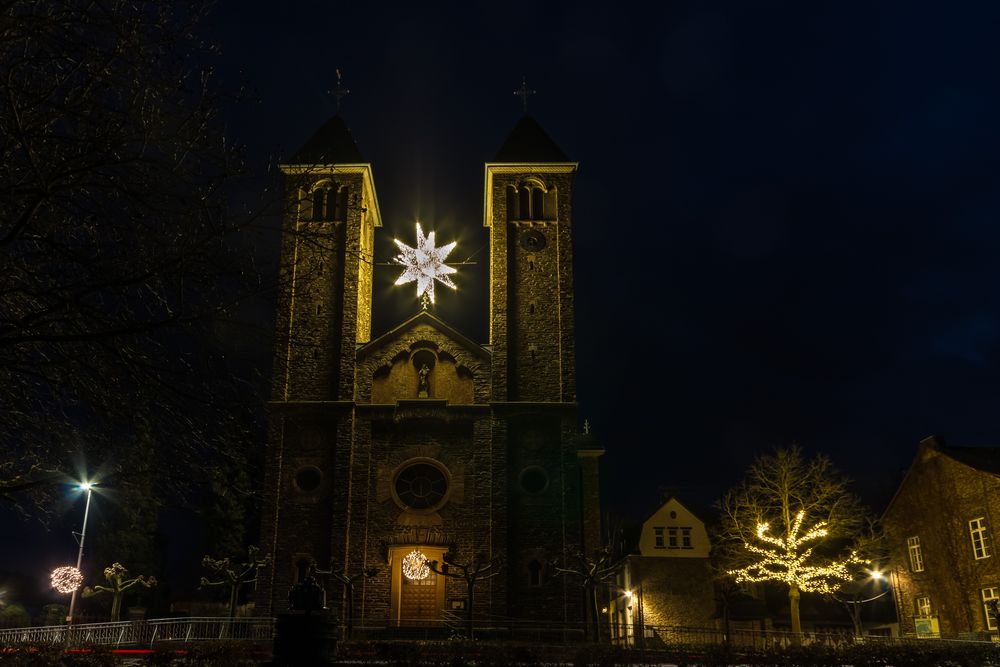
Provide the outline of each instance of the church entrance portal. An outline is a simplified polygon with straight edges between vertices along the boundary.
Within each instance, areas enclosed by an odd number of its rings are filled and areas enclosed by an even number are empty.
[[[391,608],[391,620],[394,625],[407,626],[432,624],[441,622],[445,588],[444,578],[431,571],[425,562],[432,560],[442,562],[445,549],[440,547],[416,546],[390,548],[390,564],[392,575]]]

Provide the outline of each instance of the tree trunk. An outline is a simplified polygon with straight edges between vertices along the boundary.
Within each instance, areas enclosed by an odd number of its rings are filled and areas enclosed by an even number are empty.
[[[591,609],[591,615],[594,631],[594,641],[598,643],[601,641],[600,624],[600,614],[598,605],[597,586],[593,584],[590,588],[590,593],[588,602]]]
[[[793,635],[792,640],[795,645],[800,644],[801,640],[800,601],[800,591],[797,585],[791,584],[789,588],[791,630]]]
[[[353,639],[354,621],[354,586],[353,582],[348,582],[347,587],[347,600],[346,619],[347,639]]]
[[[121,603],[123,595],[116,592],[113,596],[112,606],[111,613],[111,618],[112,622],[116,622],[120,620]]]
[[[466,608],[467,618],[467,631],[469,640],[474,640],[473,629],[474,625],[473,618],[474,589],[475,585],[475,580],[469,580],[468,583],[467,610]]]

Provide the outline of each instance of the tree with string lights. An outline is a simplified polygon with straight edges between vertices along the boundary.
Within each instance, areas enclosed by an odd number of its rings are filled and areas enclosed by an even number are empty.
[[[755,458],[741,484],[728,492],[719,504],[722,514],[722,525],[718,535],[716,553],[726,574],[739,583],[775,582],[784,585],[788,591],[792,632],[797,636],[801,633],[799,604],[802,593],[832,594],[852,579],[861,560],[854,546],[865,520],[865,513],[858,498],[848,491],[848,480],[839,474],[824,455],[807,461],[798,446]]]

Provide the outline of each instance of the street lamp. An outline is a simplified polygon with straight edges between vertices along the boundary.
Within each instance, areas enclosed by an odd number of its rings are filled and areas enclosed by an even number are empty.
[[[80,570],[83,556],[86,531],[93,488],[97,484],[88,481],[84,481],[78,485],[79,490],[86,491],[87,495],[82,531],[79,535],[79,543],[78,558],[76,564],[77,571]],[[78,587],[72,591],[70,604],[66,620],[69,625],[73,623],[74,613]]]

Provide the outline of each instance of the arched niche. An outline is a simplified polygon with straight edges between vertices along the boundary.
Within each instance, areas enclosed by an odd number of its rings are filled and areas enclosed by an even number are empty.
[[[446,351],[438,349],[437,345],[430,341],[419,341],[392,357],[391,362],[376,369],[372,377],[372,404],[392,404],[399,400],[423,398],[448,400],[452,404],[474,404],[474,377],[472,371],[465,366],[458,363],[454,356]],[[423,370],[426,382],[420,378]]]

